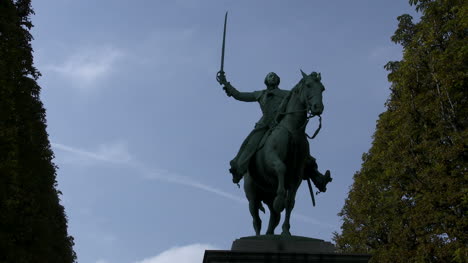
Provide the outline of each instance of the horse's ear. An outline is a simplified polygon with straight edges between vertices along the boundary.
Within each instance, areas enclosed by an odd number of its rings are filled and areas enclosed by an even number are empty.
[[[303,78],[307,77],[307,74],[302,71],[302,69],[300,70]]]
[[[318,73],[318,80],[321,81],[321,73]]]

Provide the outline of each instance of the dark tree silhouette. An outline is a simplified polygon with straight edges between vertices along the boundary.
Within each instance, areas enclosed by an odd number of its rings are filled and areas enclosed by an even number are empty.
[[[49,262],[63,263],[76,261],[76,256],[73,250],[73,238],[67,234],[67,221],[63,207],[59,202],[60,191],[56,190],[56,166],[52,163],[53,155],[46,130],[45,111],[39,97],[40,89],[36,81],[40,74],[33,65],[33,60],[31,44],[32,37],[29,31],[32,27],[30,17],[33,13],[30,0],[0,0],[0,7],[0,262],[4,263]]]
[[[411,15],[398,16],[399,25],[391,40],[403,46],[404,53],[401,61],[389,62],[385,67],[389,72],[388,78],[391,83],[391,94],[386,104],[388,110],[380,115],[371,149],[363,157],[362,169],[354,175],[354,183],[340,215],[343,219],[342,234],[336,234],[334,239],[340,251],[372,253],[374,262],[468,262],[468,217],[467,137],[468,37],[468,2],[463,0],[410,0],[410,4],[415,6],[417,11],[422,12],[421,21],[413,24]]]

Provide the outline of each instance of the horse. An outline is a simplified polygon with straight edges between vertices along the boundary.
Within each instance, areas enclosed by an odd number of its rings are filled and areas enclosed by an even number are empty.
[[[278,110],[277,123],[267,134],[264,141],[251,159],[248,171],[244,177],[244,190],[249,203],[249,209],[253,219],[253,225],[256,235],[260,235],[261,221],[259,214],[259,210],[266,212],[261,202],[266,204],[270,211],[270,218],[266,235],[274,235],[274,229],[278,226],[282,211],[286,209],[285,218],[282,228],[282,235],[290,237],[290,215],[295,203],[296,193],[303,179],[304,169],[309,153],[309,148],[305,130],[309,119],[314,116],[319,116],[323,111],[322,93],[325,89],[321,81],[320,73],[312,72],[309,76],[301,70],[302,77],[283,101]]]

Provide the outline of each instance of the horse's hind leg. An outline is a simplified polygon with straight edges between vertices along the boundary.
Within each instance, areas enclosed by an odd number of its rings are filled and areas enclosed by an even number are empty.
[[[260,235],[261,225],[261,220],[259,216],[259,209],[261,205],[260,202],[257,197],[256,192],[254,188],[255,186],[249,174],[247,173],[244,177],[244,188],[249,204],[249,210],[253,219],[253,225],[255,232],[257,236]]]
[[[297,188],[296,189],[292,189],[289,191],[288,191],[286,203],[286,207],[285,218],[284,222],[282,226],[282,235],[289,236],[291,235],[290,230],[290,219],[291,213],[294,207],[295,203],[295,199]]]
[[[268,206],[270,211],[270,216],[268,228],[266,234],[269,235],[274,235],[274,230],[278,225],[280,221],[281,215],[280,213],[276,212],[274,208],[273,207],[272,202],[268,202]]]
[[[259,206],[257,202],[249,200],[249,209],[253,219],[253,225],[255,232],[257,236],[260,235],[261,225],[261,220],[259,216]]]

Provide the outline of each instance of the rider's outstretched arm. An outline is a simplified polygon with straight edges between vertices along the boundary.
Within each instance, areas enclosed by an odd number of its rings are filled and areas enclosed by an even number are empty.
[[[233,97],[237,100],[247,102],[251,102],[258,101],[262,93],[261,91],[247,92],[240,92],[236,89],[228,82],[227,82],[224,88],[224,89],[228,95]]]

